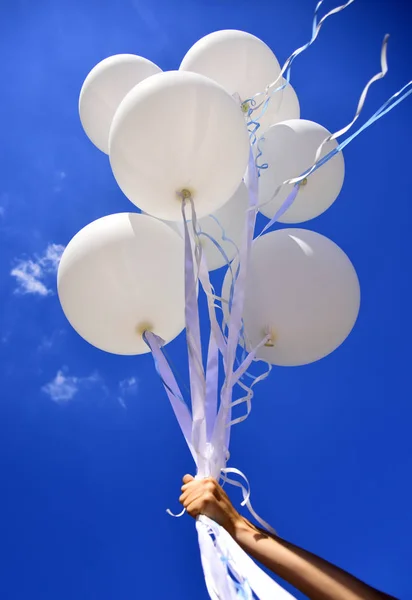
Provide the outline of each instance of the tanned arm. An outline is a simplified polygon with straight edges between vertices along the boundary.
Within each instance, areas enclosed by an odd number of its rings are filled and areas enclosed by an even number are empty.
[[[221,525],[247,553],[299,590],[312,600],[395,600],[395,599],[369,586],[353,576],[325,560],[278,537],[256,527],[236,511],[222,487],[213,479],[196,480],[190,475],[186,475],[183,479],[182,493],[180,501],[191,516],[206,515]]]

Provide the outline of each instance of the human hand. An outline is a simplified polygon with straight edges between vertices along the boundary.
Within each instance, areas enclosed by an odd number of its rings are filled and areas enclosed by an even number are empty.
[[[204,515],[210,518],[223,527],[234,537],[238,525],[244,521],[243,517],[236,511],[226,493],[216,480],[210,477],[198,480],[190,475],[185,475],[183,478],[182,494],[179,500],[189,514],[195,518],[200,515]]]

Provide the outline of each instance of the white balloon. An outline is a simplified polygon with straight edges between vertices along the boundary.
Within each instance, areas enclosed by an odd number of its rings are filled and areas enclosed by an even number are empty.
[[[344,252],[329,239],[313,231],[298,229],[281,229],[262,236],[254,242],[247,278],[244,311],[243,315],[246,335],[250,348],[255,346],[269,333],[274,347],[262,347],[258,353],[258,357],[273,364],[283,366],[297,366],[314,362],[331,353],[346,339],[355,324],[360,306],[360,286],[354,267]],[[223,284],[222,297],[229,299],[231,276],[228,270]]]
[[[209,237],[213,238],[225,252],[227,258],[231,261],[235,258],[242,242],[242,238],[249,201],[248,191],[245,184],[242,182],[233,196],[224,206],[213,214],[198,220],[198,224],[201,230],[205,235],[200,234],[200,240],[206,259],[208,270],[213,271],[227,264],[226,260],[216,245]],[[164,222],[170,226],[183,237],[184,235],[184,228],[183,223],[167,221]],[[189,233],[191,229],[191,225],[189,223]]]
[[[232,95],[238,93],[242,102],[261,92],[278,77],[281,69],[278,60],[270,48],[261,40],[255,36],[246,32],[237,30],[220,30],[207,35],[196,42],[185,55],[180,66],[180,70],[196,72],[211,78],[221,85]]]
[[[329,131],[319,124],[306,120],[290,120],[274,125],[268,129],[260,142],[260,148],[262,152],[259,162],[268,164],[268,168],[260,170],[259,187],[259,209],[267,218],[272,218],[283,203],[292,190],[292,185],[284,185],[275,198],[271,201],[276,190],[285,180],[296,177],[302,174],[313,165],[318,147],[330,135]],[[345,167],[342,152],[340,152],[307,178],[305,185],[301,185],[295,201],[278,221],[285,223],[299,223],[312,219],[326,211],[336,199],[339,194],[343,184]],[[337,141],[332,141],[325,144],[321,156],[323,157],[337,146]]]
[[[98,63],[90,72],[86,78],[81,89],[79,100],[79,112],[82,125],[89,139],[101,150],[107,154],[109,153],[108,145],[109,131],[113,117],[120,103],[129,91],[136,85],[148,77],[163,71],[152,62],[142,57],[130,54],[119,54],[107,58]]]
[[[170,228],[163,223],[148,216],[135,213],[121,213],[107,216],[92,222],[76,234],[65,249],[58,269],[58,294],[65,315],[77,333],[91,344],[102,350],[121,355],[141,354],[149,351],[142,337],[143,330],[150,329],[169,343],[184,328],[184,247],[182,239]]]
[[[145,212],[164,220],[182,220],[181,201],[177,194],[183,190],[188,190],[191,194],[199,217],[212,213],[219,209],[237,189],[246,169],[249,153],[249,139],[242,112],[237,104],[223,88],[206,77],[193,73],[175,71],[155,75],[135,87],[121,103],[114,117],[110,133],[110,161],[113,173],[121,189],[130,200]]]
[[[258,137],[262,136],[269,128],[272,125],[288,120],[300,118],[300,106],[298,98],[294,89],[290,83],[284,89],[276,92],[272,95],[268,103],[265,111],[258,120],[260,126],[256,133]],[[262,109],[258,109],[251,114],[252,119],[259,115]],[[279,81],[276,87],[279,87],[285,83],[285,78]],[[261,99],[257,98],[258,103]]]

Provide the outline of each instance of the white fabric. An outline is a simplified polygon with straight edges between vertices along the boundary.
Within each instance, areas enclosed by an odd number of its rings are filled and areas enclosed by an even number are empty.
[[[210,474],[215,477],[226,465],[230,428],[227,424],[230,417],[232,390],[237,374],[234,370],[235,351],[241,322],[239,317],[242,309],[243,284],[247,270],[247,260],[243,265],[244,272],[239,275],[235,291],[233,314],[229,322],[229,338],[227,344],[217,333],[214,342],[209,347],[214,348],[215,344],[222,349],[226,377],[221,396],[221,406],[217,415],[212,437],[207,434],[207,412],[206,395],[208,387],[200,360],[201,354],[200,337],[196,295],[197,273],[201,272],[202,284],[207,291],[209,301],[211,294],[211,285],[206,282],[207,274],[202,256],[193,251],[189,232],[187,207],[183,201],[183,209],[185,236],[186,320],[191,384],[193,419],[192,436],[191,442],[196,456],[197,472],[196,478],[203,478]],[[291,598],[288,594],[255,565],[225,530],[206,517],[199,517],[196,522],[202,563],[207,589],[212,600],[235,600],[241,595],[247,600],[253,600],[252,589],[260,600]],[[251,248],[255,218],[257,199],[257,175],[252,152],[250,152],[248,183],[249,181],[250,207],[255,210],[247,212],[245,233],[241,256],[247,258]],[[212,337],[216,331],[217,324],[213,304],[209,302]],[[244,504],[259,518],[250,506],[249,493],[241,484],[235,483],[241,487],[244,494]],[[217,369],[207,368],[207,376],[218,377]],[[196,232],[196,215],[192,213],[192,226]],[[229,468],[225,472],[241,474],[238,470]],[[236,589],[235,578],[241,587],[241,593]],[[193,238],[198,241],[197,252],[200,248],[196,233]],[[260,520],[261,524],[269,526],[264,521]]]
[[[294,597],[273,580],[261,569],[252,560],[223,528],[219,527],[214,521],[204,516],[200,516],[199,521],[212,530],[216,537],[217,542],[216,546],[219,553],[227,558],[234,571],[240,573],[248,582],[253,591],[260,600],[290,600]],[[218,598],[226,600],[226,596],[223,595]]]

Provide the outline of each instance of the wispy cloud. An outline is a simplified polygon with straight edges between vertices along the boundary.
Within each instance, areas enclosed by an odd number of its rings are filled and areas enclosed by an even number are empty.
[[[88,388],[97,384],[102,386],[103,392],[107,390],[100,375],[96,372],[87,377],[80,377],[69,375],[66,368],[63,368],[58,371],[54,379],[42,387],[42,391],[48,395],[55,402],[63,404],[68,402],[74,398],[78,394],[80,390]]]
[[[139,381],[136,377],[132,376],[123,380],[119,382],[119,393],[118,400],[121,405],[126,409],[126,398],[137,393],[139,385]]]
[[[57,402],[66,402],[72,399],[77,394],[79,387],[79,378],[74,376],[64,375],[63,371],[59,370],[54,379],[43,387],[42,390],[51,397],[51,399]]]
[[[62,191],[63,189],[63,181],[67,178],[67,174],[64,170],[60,170],[55,173],[55,177],[56,183],[54,187],[54,192],[58,193]]]
[[[46,353],[51,351],[56,350],[56,347],[60,347],[66,333],[66,330],[62,329],[58,329],[53,331],[50,335],[43,336],[39,345],[37,349],[39,353]]]
[[[1,218],[5,217],[6,211],[8,207],[9,203],[9,194],[4,192],[0,194],[0,218]]]
[[[31,258],[18,260],[11,271],[11,275],[16,278],[17,286],[14,293],[25,294],[33,294],[42,296],[46,296],[53,293],[47,284],[51,276],[55,274],[62,254],[64,250],[64,245],[50,243],[47,247],[43,255]]]

